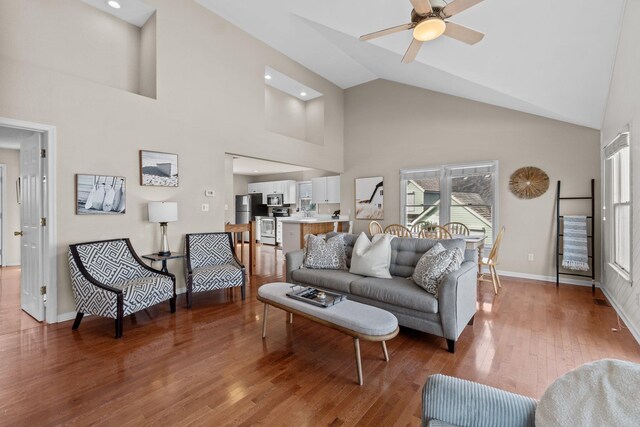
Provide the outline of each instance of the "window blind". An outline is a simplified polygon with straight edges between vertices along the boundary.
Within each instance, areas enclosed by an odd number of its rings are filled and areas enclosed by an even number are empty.
[[[492,174],[495,172],[496,168],[494,164],[487,164],[485,165],[476,165],[469,167],[448,167],[446,170],[446,175],[452,177],[458,177],[471,176]]]
[[[629,132],[625,132],[620,134],[610,143],[604,148],[605,158],[609,159],[619,151],[624,148],[629,146]]]
[[[432,178],[439,178],[441,173],[440,169],[402,169],[400,172],[400,180],[418,180]]]

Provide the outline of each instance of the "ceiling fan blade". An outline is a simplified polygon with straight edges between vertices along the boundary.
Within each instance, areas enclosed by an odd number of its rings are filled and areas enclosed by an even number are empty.
[[[384,36],[405,30],[409,30],[413,24],[409,23],[401,25],[382,30],[367,34],[360,37],[360,40],[364,41],[373,39],[379,37]]]
[[[411,43],[402,59],[402,63],[409,63],[413,61],[416,57],[423,43],[423,42],[414,38],[413,38]]]
[[[463,42],[472,45],[476,44],[484,38],[484,34],[461,25],[451,22],[446,22],[446,28],[444,34],[445,35]]]
[[[414,9],[417,13],[421,15],[425,15],[432,12],[432,8],[430,3],[429,0],[410,0],[412,4]]]
[[[479,3],[484,0],[455,0],[446,6],[445,6],[442,11],[446,17],[450,17],[459,13]]]

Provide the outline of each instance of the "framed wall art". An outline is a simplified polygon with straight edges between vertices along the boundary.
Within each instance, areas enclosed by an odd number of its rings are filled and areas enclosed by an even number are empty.
[[[125,177],[100,175],[80,174],[76,174],[76,214],[81,215],[89,215],[104,214],[117,215],[126,213],[126,181]]]
[[[383,177],[370,177],[368,178],[357,178],[355,181],[355,201],[356,219],[377,220],[384,219],[383,190]]]
[[[140,150],[140,184],[146,186],[178,187],[178,156],[177,154]]]

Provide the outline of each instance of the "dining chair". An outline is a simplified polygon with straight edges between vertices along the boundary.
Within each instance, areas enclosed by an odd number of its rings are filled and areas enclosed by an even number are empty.
[[[416,223],[412,225],[411,229],[411,233],[416,236],[423,230],[429,229],[430,228],[434,226],[435,225],[428,222],[422,221]]]
[[[393,235],[399,237],[412,237],[411,232],[409,229],[402,225],[398,224],[393,224],[388,226],[384,229],[384,233]]]
[[[452,237],[451,233],[445,228],[437,225],[433,225],[428,228],[425,228],[420,231],[418,236],[419,238],[440,240],[445,239],[451,239]]]
[[[452,235],[462,235],[466,236],[470,235],[470,231],[468,227],[464,224],[459,222],[452,222],[445,224],[443,227]]]
[[[499,250],[503,236],[505,231],[505,227],[503,226],[497,236],[488,257],[484,257],[480,260],[479,264],[479,268],[482,269],[482,266],[488,266],[491,278],[485,278],[482,272],[477,280],[482,281],[492,282],[494,289],[495,294],[499,293],[498,292],[498,288],[501,288],[500,280],[498,274],[496,270],[496,266],[498,265],[498,260]]]
[[[379,222],[375,221],[371,221],[369,225],[369,234],[371,235],[380,234],[384,233],[384,232],[383,228]]]

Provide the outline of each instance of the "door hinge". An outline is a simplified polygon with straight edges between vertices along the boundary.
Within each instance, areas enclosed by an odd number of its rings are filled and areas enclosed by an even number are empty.
[[[40,289],[40,294],[42,295],[46,295],[46,290],[47,290],[46,286],[41,286]]]
[[[40,152],[40,157],[42,158],[46,158],[46,149],[41,149]]]
[[[47,218],[43,217],[42,219],[41,217],[40,224],[42,226],[46,226],[47,224]]]

